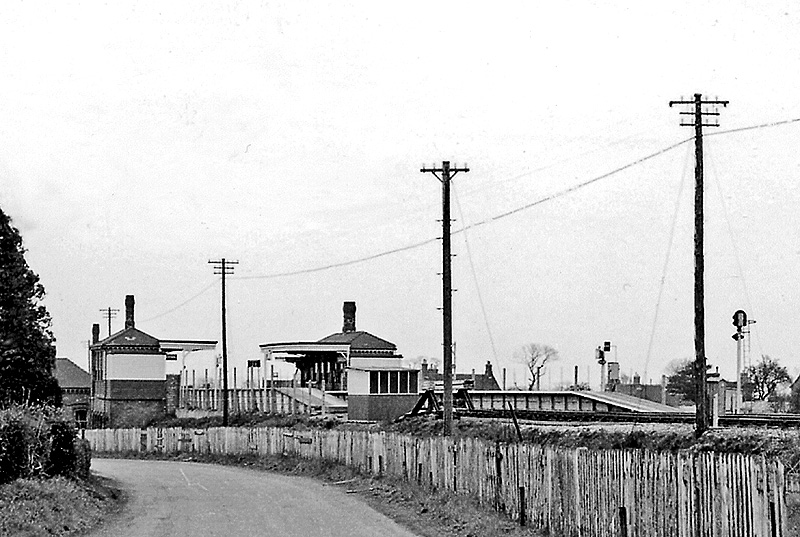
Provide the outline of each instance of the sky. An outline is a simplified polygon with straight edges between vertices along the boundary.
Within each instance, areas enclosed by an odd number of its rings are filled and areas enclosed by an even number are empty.
[[[577,364],[581,382],[600,383],[594,349],[608,339],[624,373],[658,381],[675,360],[693,358],[693,131],[671,102],[697,94],[730,101],[705,133],[705,299],[707,359],[727,378],[735,377],[734,310],[745,309],[751,319],[750,357],[768,354],[800,374],[800,211],[798,142],[800,138],[800,39],[800,12],[794,2],[575,2],[403,2],[3,2],[0,13],[0,205],[22,233],[28,264],[42,278],[59,354],[84,367],[93,322],[107,331],[101,308],[124,309],[124,296],[136,295],[136,328],[164,339],[220,339],[220,282],[208,260],[239,260],[227,284],[229,361],[232,367],[260,357],[260,343],[316,340],[342,329],[342,302],[357,301],[357,327],[395,343],[406,358],[442,358],[441,228],[441,184],[419,168],[447,160],[471,170],[453,177],[453,324],[457,370],[507,369],[507,385],[526,383],[526,372],[514,355],[526,343],[555,346],[561,356],[543,377],[543,388],[568,383]],[[122,329],[125,315],[118,314],[111,331]]]

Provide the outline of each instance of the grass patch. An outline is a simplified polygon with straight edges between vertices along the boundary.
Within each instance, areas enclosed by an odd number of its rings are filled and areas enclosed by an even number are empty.
[[[82,481],[59,477],[48,479],[39,479],[35,478],[19,479],[0,486],[0,536],[29,537],[66,536],[79,534],[99,524],[106,515],[120,507],[123,497],[112,483],[98,478]]]
[[[545,535],[538,530],[528,527],[523,528],[516,522],[466,496],[442,491],[429,491],[399,479],[383,476],[371,476],[360,474],[356,469],[329,461],[311,460],[288,456],[231,455],[186,453],[180,454],[163,454],[132,452],[125,454],[93,454],[96,459],[104,456],[211,463],[242,467],[291,475],[310,477],[322,481],[324,486],[334,487],[359,497],[374,509],[423,537],[474,537],[492,535],[503,535],[511,537],[528,537]]]

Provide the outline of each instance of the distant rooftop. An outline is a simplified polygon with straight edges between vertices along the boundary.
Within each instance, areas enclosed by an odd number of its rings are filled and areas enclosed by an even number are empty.
[[[89,373],[67,358],[57,358],[54,374],[59,384],[62,389],[69,388],[90,388],[91,377]]]

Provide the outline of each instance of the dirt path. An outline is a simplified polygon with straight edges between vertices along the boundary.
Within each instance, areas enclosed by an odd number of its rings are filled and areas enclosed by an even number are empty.
[[[106,459],[94,459],[91,469],[100,475],[118,480],[129,495],[129,502],[120,517],[89,535],[90,537],[193,537],[251,535],[279,535],[287,537],[336,537],[340,536],[357,537],[415,537],[415,535],[343,491],[322,485],[311,479],[258,472],[232,467],[194,463]]]

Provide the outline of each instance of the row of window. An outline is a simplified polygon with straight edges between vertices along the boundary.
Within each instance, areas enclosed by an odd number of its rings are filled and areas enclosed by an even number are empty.
[[[418,391],[418,371],[370,371],[370,394],[416,394]]]

